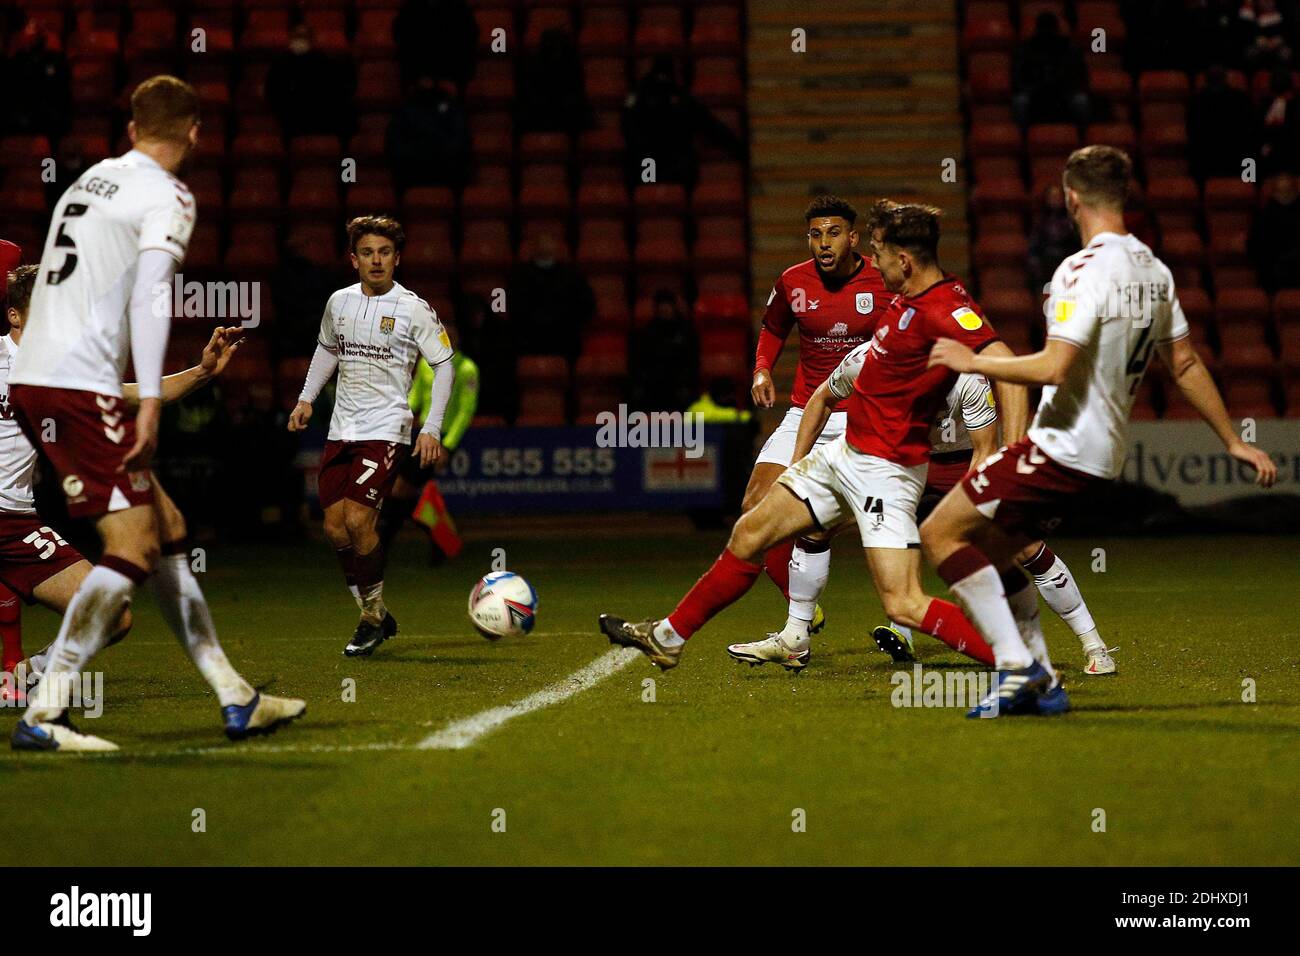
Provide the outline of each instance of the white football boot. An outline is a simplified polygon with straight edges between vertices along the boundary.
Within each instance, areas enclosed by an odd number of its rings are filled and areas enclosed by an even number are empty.
[[[1108,648],[1102,645],[1098,647],[1089,648],[1085,650],[1087,659],[1084,669],[1084,673],[1097,676],[1104,675],[1112,675],[1117,673],[1117,666],[1110,652],[1118,649],[1118,647]]]
[[[727,651],[735,659],[755,666],[769,662],[776,663],[797,674],[807,665],[811,657],[810,642],[806,640],[791,645],[778,633],[770,633],[765,639],[754,642],[728,645]]]
[[[29,724],[24,720],[20,720],[11,737],[11,748],[15,750],[27,750],[73,752],[100,752],[115,751],[119,749],[117,745],[100,737],[80,732],[67,720],[66,713],[56,722],[43,722],[33,725]]]

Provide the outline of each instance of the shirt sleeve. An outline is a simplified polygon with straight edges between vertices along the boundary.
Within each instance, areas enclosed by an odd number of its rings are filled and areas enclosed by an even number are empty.
[[[1088,282],[1085,274],[1088,268],[1086,264],[1069,280],[1063,278],[1063,270],[1069,269],[1069,259],[1059,269],[1051,284],[1051,292],[1048,304],[1047,339],[1060,339],[1081,347],[1085,346],[1097,332],[1102,319],[1102,308]]]
[[[196,202],[186,187],[171,181],[162,196],[147,210],[141,226],[138,248],[139,253],[152,249],[163,250],[173,257],[178,264],[184,261],[196,219]]]
[[[151,248],[140,254],[129,306],[129,327],[132,357],[140,399],[161,398],[161,382],[171,320],[171,289],[178,260],[160,250]]]
[[[983,376],[967,373],[960,376],[961,388],[961,407],[964,425],[968,431],[978,430],[994,424],[998,416],[996,404],[992,390],[987,379]]]
[[[318,341],[319,346],[333,353],[337,354],[339,350],[336,330],[334,324],[334,309],[337,296],[337,292],[328,299],[322,316],[321,325]]]
[[[431,367],[450,361],[454,353],[448,336],[436,314],[424,301],[417,298],[413,303],[410,327],[411,334],[422,356]]]
[[[845,357],[828,378],[828,388],[835,397],[842,400],[848,398],[853,390],[855,382],[864,365],[866,353],[870,346],[870,342],[857,346]]]
[[[755,364],[755,371],[762,369],[770,369],[779,355],[783,344],[796,323],[796,317],[790,307],[784,283],[784,277],[780,277],[775,284],[767,302],[760,332]]]
[[[977,352],[1000,338],[983,312],[973,302],[967,305],[960,305],[949,311],[939,313],[930,321],[937,322],[937,327],[932,329],[935,338],[949,338],[960,342]]]
[[[1157,344],[1165,344],[1186,337],[1190,334],[1190,327],[1179,301],[1174,283],[1171,274],[1169,284],[1170,307],[1163,313],[1164,327],[1155,331],[1158,333]]]

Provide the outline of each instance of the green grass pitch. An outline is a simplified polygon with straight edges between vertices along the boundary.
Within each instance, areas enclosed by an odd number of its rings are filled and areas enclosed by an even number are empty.
[[[1297,864],[1300,832],[1293,824],[1300,722],[1298,555],[1292,538],[1238,537],[1058,541],[1121,665],[1115,678],[1085,678],[1075,637],[1044,608],[1048,638],[1077,709],[1056,719],[967,720],[959,709],[891,707],[893,665],[870,644],[869,629],[882,618],[861,555],[847,535],[837,542],[826,606],[830,620],[802,677],[730,661],[724,644],[779,626],[784,604],[767,581],[693,639],[681,667],[662,675],[641,659],[557,705],[516,717],[464,750],[421,750],[410,747],[452,721],[525,697],[608,652],[594,622],[602,609],[633,617],[664,614],[719,551],[723,534],[509,534],[472,543],[456,563],[429,570],[414,535],[398,543],[385,590],[402,632],[368,661],[340,656],[356,614],[325,545],[211,549],[202,582],[230,657],[252,682],[309,700],[307,718],[273,737],[234,746],[221,737],[215,700],[141,594],[134,634],[96,660],[105,673],[105,714],[83,724],[124,748],[110,757],[0,753],[0,773],[14,818],[0,854],[3,864],[1137,864]],[[540,591],[538,634],[491,644],[475,634],[465,616],[465,597],[498,545]],[[30,609],[24,626],[31,649],[54,633],[54,616]],[[963,668],[961,657],[919,636],[925,666]],[[1096,547],[1105,548],[1106,572],[1091,571]],[[1256,702],[1242,702],[1244,678],[1255,680]],[[347,678],[355,679],[355,703],[342,700]],[[203,809],[205,832],[194,832],[195,809]]]

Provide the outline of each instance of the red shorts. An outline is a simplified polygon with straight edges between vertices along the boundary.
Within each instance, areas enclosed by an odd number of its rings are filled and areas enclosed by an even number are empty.
[[[923,497],[934,495],[941,497],[960,483],[970,469],[973,453],[968,452],[956,452],[936,458],[931,458],[928,466]]]
[[[70,518],[93,517],[139,505],[149,505],[155,500],[149,469],[126,473],[117,470],[135,441],[135,417],[123,399],[83,390],[19,384],[10,387],[10,401],[21,427],[34,446],[45,454],[61,480]]]
[[[71,565],[83,560],[83,556],[49,527],[35,514],[20,514],[0,512],[0,580],[29,604],[34,602],[33,592],[37,586]]]
[[[970,500],[985,517],[1008,532],[1020,533],[1036,540],[1052,532],[1064,517],[1076,496],[1095,486],[1110,483],[1105,479],[1084,473],[1055,462],[1026,437],[994,454],[963,479],[962,486]]]
[[[410,446],[379,440],[362,441],[327,441],[324,448],[318,480],[318,493],[321,506],[325,509],[345,498],[378,510],[391,490],[402,464],[410,450]]]

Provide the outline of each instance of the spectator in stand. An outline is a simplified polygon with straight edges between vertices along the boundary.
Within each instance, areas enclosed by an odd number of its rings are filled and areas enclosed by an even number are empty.
[[[632,345],[632,403],[634,408],[643,411],[679,411],[684,409],[697,397],[699,354],[698,338],[691,323],[684,313],[675,295],[669,290],[660,290],[654,294],[654,309],[652,319],[634,334]]]
[[[1086,68],[1082,54],[1063,31],[1056,15],[1050,12],[1042,12],[1036,17],[1034,33],[1017,50],[1013,67],[1013,112],[1022,126],[1038,123],[1072,122],[1083,127],[1089,120],[1090,112]]]
[[[288,48],[273,59],[266,78],[266,95],[271,112],[275,115],[285,136],[328,134],[344,138],[355,132],[355,119],[352,101],[356,85],[355,63],[348,57],[334,56],[314,48],[313,31],[307,23],[292,27]]]
[[[466,0],[405,0],[393,22],[392,33],[398,52],[403,88],[409,88],[423,77],[451,81],[462,92],[475,73],[479,26]]]
[[[591,122],[591,112],[585,93],[583,72],[576,44],[571,33],[564,28],[551,28],[542,33],[537,51],[526,54],[520,68],[519,92],[516,101],[515,125],[521,132],[576,132],[589,126]]]
[[[744,160],[744,147],[737,136],[705,107],[692,97],[678,79],[675,63],[669,55],[656,56],[650,70],[638,83],[633,93],[629,95],[623,114],[623,132],[627,148],[626,158],[629,183],[642,183],[643,163],[646,158],[655,159],[656,182],[672,182],[692,186],[696,177],[695,138],[702,136],[714,141],[731,156]]]
[[[386,154],[399,190],[419,185],[462,186],[468,178],[471,153],[471,141],[465,112],[449,84],[426,75],[418,78],[401,106],[391,119],[386,134]]]
[[[1271,68],[1284,64],[1289,64],[1292,58],[1292,52],[1285,39],[1285,22],[1275,0],[1246,0],[1241,5],[1238,15],[1246,41],[1243,53],[1246,65],[1252,69]]]
[[[1043,190],[1034,214],[1028,241],[1028,255],[1029,275],[1034,293],[1046,288],[1059,262],[1079,249],[1078,235],[1066,209],[1062,188],[1058,185],[1049,185]]]
[[[1300,105],[1297,101],[1293,78],[1290,69],[1279,67],[1273,70],[1270,82],[1270,89],[1261,113],[1262,140],[1260,150],[1262,170],[1267,176],[1280,171],[1295,172],[1300,166]]]
[[[269,282],[276,319],[269,327],[272,351],[276,358],[309,357],[313,354],[315,337],[319,329],[323,304],[340,285],[340,278],[336,271],[314,263],[303,244],[305,240],[291,237],[284,245],[280,262]]]
[[[477,414],[513,420],[517,413],[518,392],[516,377],[517,352],[512,324],[504,314],[492,311],[483,297],[478,295],[466,295],[455,304],[456,324],[460,332],[460,346],[466,354],[477,356],[480,381]]]
[[[4,98],[6,109],[2,114],[5,133],[27,135],[43,134],[53,140],[59,138],[69,128],[71,109],[71,81],[67,59],[58,47],[58,39],[34,19],[28,19],[11,41],[10,57],[2,72],[5,88],[11,93]]]
[[[1295,177],[1288,172],[1276,176],[1271,198],[1257,216],[1250,235],[1249,250],[1256,267],[1261,285],[1271,293],[1282,288],[1300,288],[1300,195]]]
[[[507,301],[520,353],[527,355],[562,355],[572,362],[579,354],[583,330],[595,315],[595,296],[584,275],[573,266],[559,260],[560,244],[558,239],[547,231],[538,235],[531,259],[516,266],[511,272],[507,287]]]
[[[1243,158],[1257,155],[1258,131],[1250,98],[1244,91],[1229,86],[1226,69],[1219,63],[1206,70],[1204,86],[1192,96],[1188,109],[1187,126],[1191,171],[1199,179],[1218,176],[1236,176],[1241,174]]]

